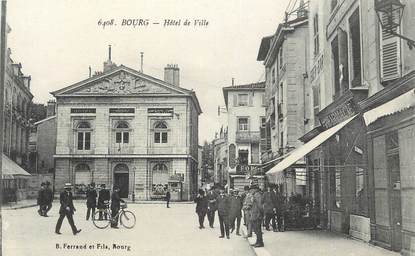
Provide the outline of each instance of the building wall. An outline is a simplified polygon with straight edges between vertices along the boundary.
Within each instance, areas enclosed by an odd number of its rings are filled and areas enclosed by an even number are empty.
[[[228,107],[227,111],[228,131],[228,147],[231,143],[236,145],[236,158],[238,154],[238,149],[248,149],[248,158],[249,164],[251,163],[252,145],[250,142],[237,142],[236,138],[238,130],[238,117],[247,117],[249,120],[249,131],[260,134],[261,118],[265,118],[264,95],[264,90],[254,89],[256,90],[243,90],[237,91],[233,90],[228,92]],[[248,94],[248,106],[234,106],[234,97],[239,97],[237,96],[242,93]],[[231,169],[230,167],[229,171],[235,171],[235,168]],[[259,158],[260,161],[260,155]]]
[[[57,140],[56,131],[56,118],[52,118],[41,123],[37,125],[36,132],[37,141],[36,145],[37,157],[37,173],[46,173],[50,172],[54,170],[54,159],[53,157],[55,153],[56,147],[56,138]]]

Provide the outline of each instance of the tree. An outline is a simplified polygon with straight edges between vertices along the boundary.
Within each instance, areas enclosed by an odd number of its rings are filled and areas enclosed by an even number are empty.
[[[29,118],[34,122],[36,122],[46,118],[47,110],[46,106],[44,104],[31,102],[30,105],[30,114]]]

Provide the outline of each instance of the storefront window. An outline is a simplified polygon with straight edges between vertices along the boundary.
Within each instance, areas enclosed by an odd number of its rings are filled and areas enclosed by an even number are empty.
[[[341,208],[341,169],[337,168],[336,167],[335,174],[335,204],[336,208]]]
[[[368,213],[368,204],[366,188],[365,183],[365,172],[363,168],[357,167],[356,166],[355,173],[356,180],[355,195],[355,213],[359,215],[365,215],[365,217]]]

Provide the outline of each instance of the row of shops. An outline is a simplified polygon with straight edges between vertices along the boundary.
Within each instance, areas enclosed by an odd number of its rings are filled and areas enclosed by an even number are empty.
[[[412,72],[368,98],[367,90],[349,91],[340,98],[319,112],[318,117],[321,124],[300,138],[304,144],[286,155],[266,172],[269,182],[278,184],[284,188],[284,192],[287,197],[300,193],[312,200],[316,221],[321,228],[349,234],[353,237],[408,255],[414,246],[415,235],[415,97],[415,72]]]

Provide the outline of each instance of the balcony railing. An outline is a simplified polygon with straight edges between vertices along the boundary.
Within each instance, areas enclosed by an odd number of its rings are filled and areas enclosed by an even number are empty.
[[[237,143],[240,142],[254,143],[255,142],[259,143],[261,138],[260,136],[260,132],[258,131],[237,131],[236,134],[236,141]]]

